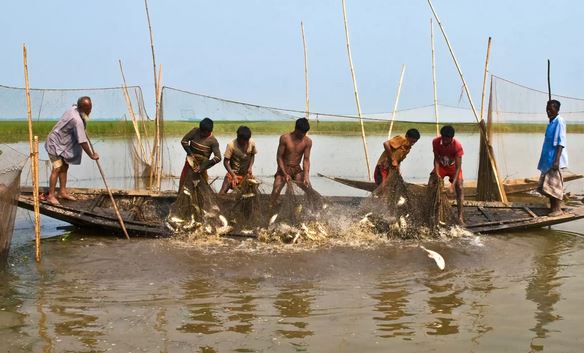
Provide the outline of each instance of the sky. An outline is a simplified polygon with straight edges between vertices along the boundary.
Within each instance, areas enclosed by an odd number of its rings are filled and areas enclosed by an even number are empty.
[[[304,106],[304,64],[300,22],[304,22],[308,51],[311,110],[341,114],[356,114],[356,109],[345,41],[341,0],[216,0],[210,1],[188,0],[149,0],[149,6],[154,34],[157,62],[163,65],[163,84],[184,90],[257,104],[302,110]],[[146,15],[143,0],[111,0],[89,1],[57,0],[0,0],[0,52],[2,56],[0,85],[24,87],[22,44],[27,43],[30,87],[58,88],[112,87],[122,85],[117,59],[123,60],[128,83],[142,86],[150,111],[154,100],[153,75]],[[433,2],[456,53],[476,104],[480,103],[484,63],[488,36],[493,37],[490,65],[491,73],[530,87],[547,90],[547,58],[552,62],[552,89],[554,93],[584,98],[584,48],[582,44],[584,1],[514,0],[471,1],[467,0],[434,0]],[[401,108],[432,104],[430,29],[431,12],[426,0],[346,0],[352,53],[363,113],[375,113],[392,111],[402,64],[407,65],[400,101]],[[442,36],[435,23],[438,98],[441,104],[460,106],[461,82]]]

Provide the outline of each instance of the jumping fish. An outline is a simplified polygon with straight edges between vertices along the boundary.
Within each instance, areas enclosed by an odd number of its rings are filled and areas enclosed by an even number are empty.
[[[427,252],[429,258],[433,259],[436,263],[438,267],[440,270],[444,270],[445,266],[445,261],[443,257],[438,253],[432,250],[426,249],[424,246],[420,245],[420,248]]]
[[[276,220],[278,216],[278,214],[274,214],[271,218],[269,222],[269,225],[275,224],[274,223]]]

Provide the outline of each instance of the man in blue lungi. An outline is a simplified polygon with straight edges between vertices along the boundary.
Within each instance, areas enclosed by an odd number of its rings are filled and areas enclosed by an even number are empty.
[[[567,143],[566,124],[565,120],[559,115],[560,106],[560,102],[556,100],[551,100],[547,102],[546,110],[549,121],[545,135],[538,167],[541,172],[539,183],[538,191],[549,198],[550,202],[551,211],[548,216],[553,217],[562,215],[561,204],[564,192],[561,169],[568,167],[568,157],[566,147]]]

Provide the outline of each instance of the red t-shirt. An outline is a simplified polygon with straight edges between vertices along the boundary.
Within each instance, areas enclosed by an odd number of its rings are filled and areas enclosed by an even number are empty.
[[[442,145],[440,136],[437,137],[432,140],[433,152],[438,156],[440,164],[443,166],[449,166],[454,164],[457,157],[462,157],[464,152],[462,145],[457,139],[453,138],[451,143],[446,146]]]

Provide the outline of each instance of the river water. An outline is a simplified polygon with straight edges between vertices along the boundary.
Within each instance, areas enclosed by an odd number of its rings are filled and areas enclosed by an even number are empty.
[[[0,272],[0,352],[384,352],[388,351],[411,352],[429,351],[444,352],[581,352],[584,342],[581,326],[584,322],[584,222],[578,221],[548,229],[484,236],[462,236],[449,241],[424,242],[425,246],[440,253],[447,263],[442,272],[413,241],[370,241],[355,234],[353,241],[323,246],[262,245],[249,241],[219,240],[194,242],[174,239],[136,239],[128,241],[68,228],[63,223],[43,218],[42,263],[35,264],[30,213],[19,212],[9,261]],[[360,137],[314,136],[313,172],[357,178],[367,178]],[[505,134],[496,145],[497,156],[507,150],[505,161],[498,159],[506,177],[534,176],[541,135]],[[125,142],[111,140],[94,142],[113,186],[126,187],[131,183],[123,174]],[[428,150],[430,138],[421,139],[403,164],[403,172],[408,180],[424,182],[432,165]],[[269,175],[275,171],[275,136],[259,136],[256,174],[263,176],[269,190]],[[81,167],[72,167],[72,186],[102,186],[93,166],[86,157]],[[476,175],[477,135],[461,135],[465,149],[464,170],[466,180]],[[326,194],[359,195],[356,191],[313,176],[314,187]],[[570,135],[571,171],[583,171],[583,162],[576,153],[584,147],[579,135]],[[380,152],[381,137],[369,139],[372,164]],[[183,155],[176,146],[166,152],[177,155],[174,172],[182,165]],[[582,194],[584,183],[575,182],[569,185],[570,192]],[[216,166],[210,175],[222,176],[222,167]],[[26,144],[16,144],[12,147],[26,151]],[[230,137],[218,136],[223,147]]]

